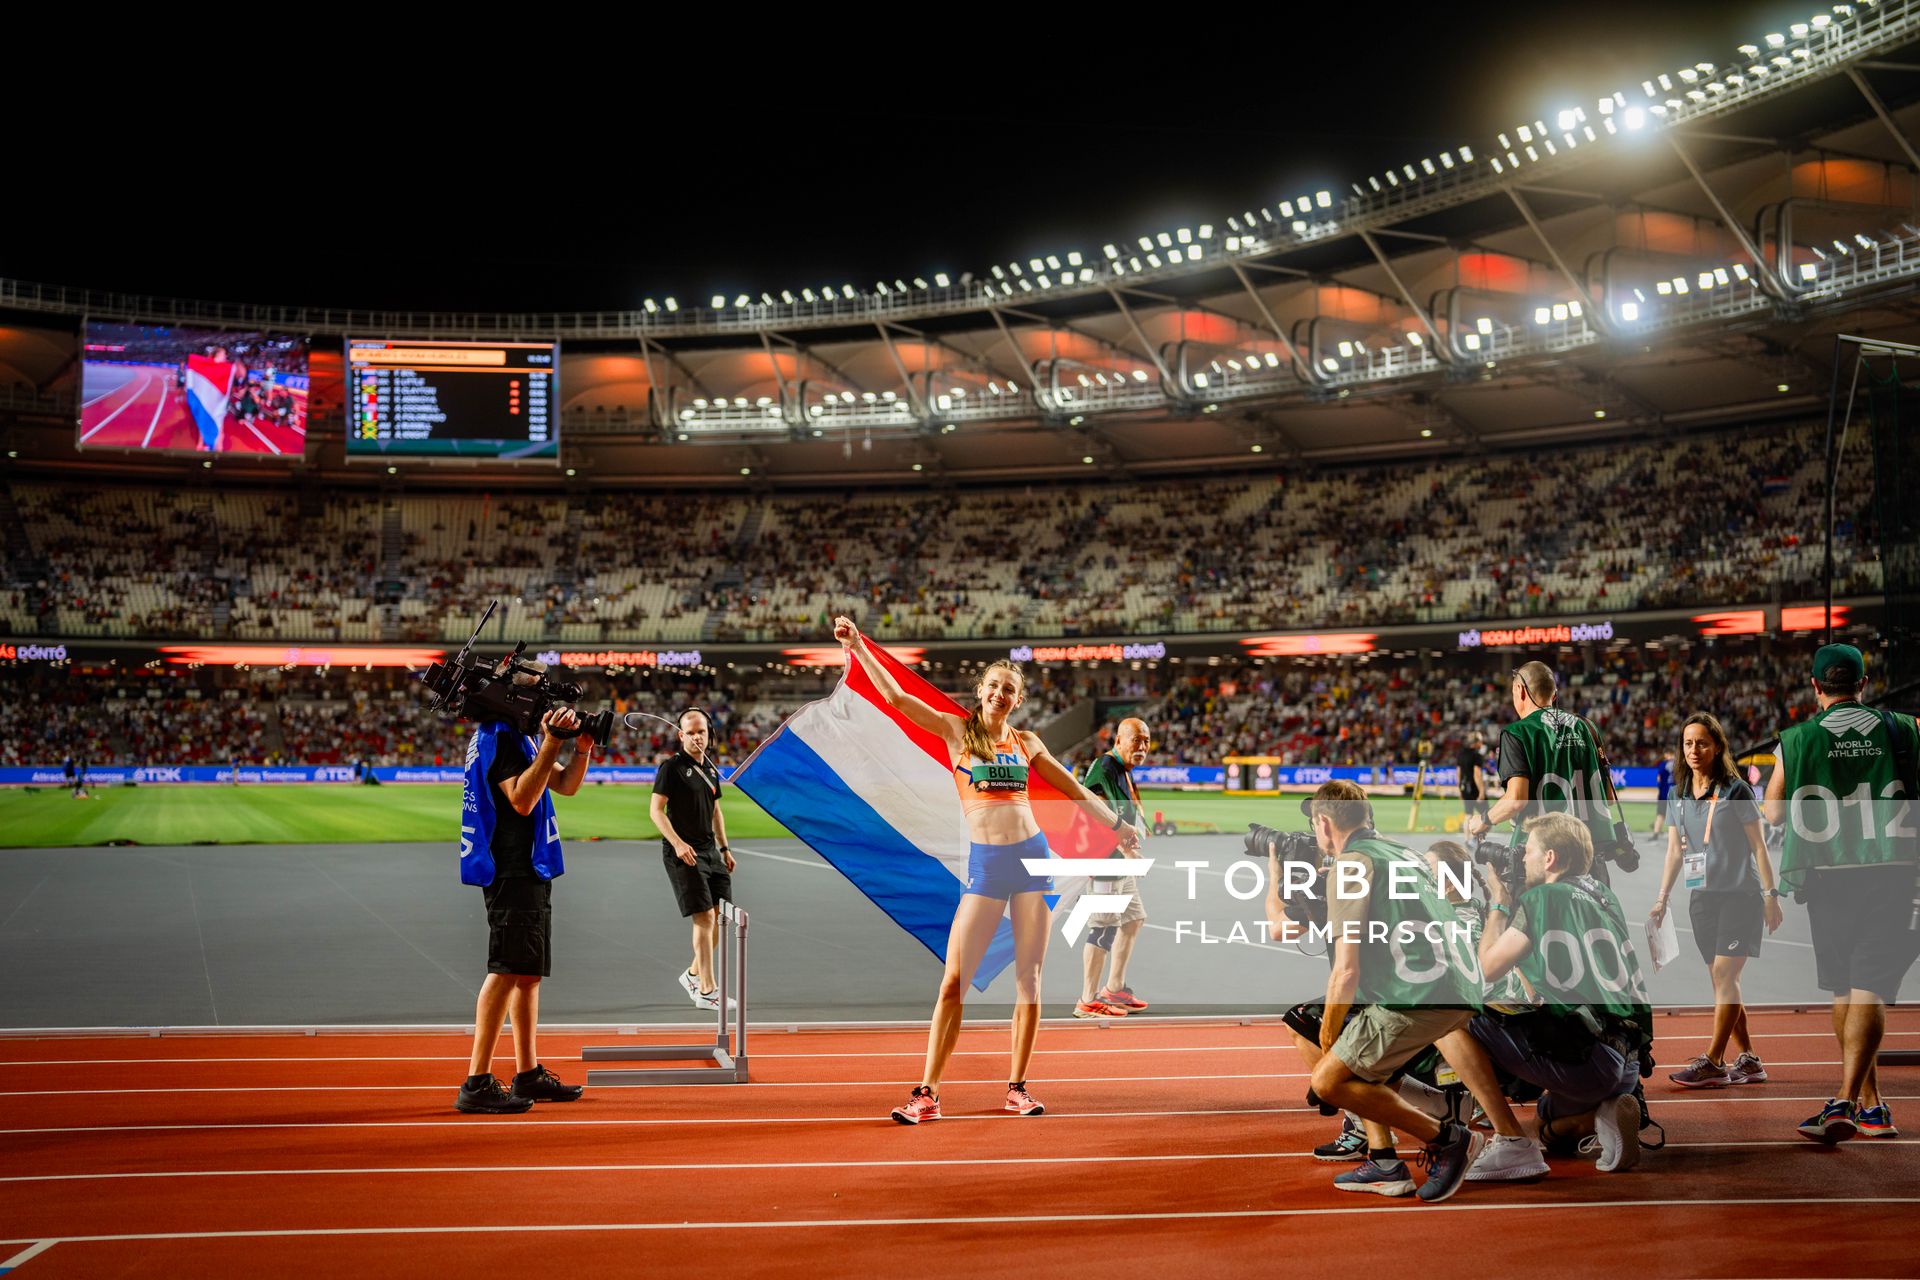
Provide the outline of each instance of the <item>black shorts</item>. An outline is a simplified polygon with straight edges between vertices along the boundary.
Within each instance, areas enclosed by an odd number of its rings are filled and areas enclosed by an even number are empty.
[[[1692,890],[1688,899],[1690,923],[1702,959],[1710,966],[1716,956],[1759,956],[1764,932],[1763,899],[1758,891],[1724,891]]]
[[[695,865],[689,866],[670,850],[663,850],[663,862],[672,884],[679,911],[683,918],[711,910],[722,900],[731,901],[731,876],[718,852],[701,851],[697,855]]]
[[[1920,953],[1920,933],[1909,929],[1916,873],[1912,864],[1813,871],[1808,877],[1805,888],[1819,987],[1838,996],[1856,988],[1871,992],[1887,1003],[1894,1003],[1904,977]]]
[[[483,888],[489,926],[488,973],[547,978],[551,973],[551,882],[536,878],[499,877]]]

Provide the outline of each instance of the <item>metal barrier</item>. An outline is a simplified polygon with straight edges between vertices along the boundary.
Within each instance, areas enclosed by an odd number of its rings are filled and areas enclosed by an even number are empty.
[[[716,944],[716,987],[719,997],[715,1038],[712,1043],[586,1047],[582,1052],[583,1062],[598,1062],[711,1060],[712,1066],[588,1070],[585,1083],[591,1088],[651,1085],[745,1083],[749,1080],[747,1046],[747,954],[748,912],[724,900],[716,907],[716,922],[721,932]],[[735,1022],[730,1042],[728,1023],[728,997],[733,999]]]

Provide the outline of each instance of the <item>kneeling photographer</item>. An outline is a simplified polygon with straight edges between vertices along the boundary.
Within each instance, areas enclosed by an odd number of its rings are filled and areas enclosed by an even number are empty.
[[[1498,1136],[1466,1177],[1476,1181],[1538,1176],[1539,1159],[1501,1089],[1501,1076],[1543,1089],[1536,1106],[1541,1142],[1551,1151],[1561,1150],[1588,1134],[1598,1135],[1600,1171],[1631,1169],[1639,1157],[1641,1057],[1652,1038],[1651,1008],[1623,911],[1611,890],[1590,876],[1592,846],[1587,826],[1568,813],[1538,815],[1528,822],[1525,851],[1486,845],[1475,856],[1487,866],[1488,908],[1478,950],[1482,978],[1490,989],[1516,971],[1538,1007],[1491,1004],[1462,1031],[1440,1041],[1440,1050],[1483,1107]]]
[[[1438,893],[1426,858],[1374,832],[1366,794],[1354,783],[1336,780],[1322,785],[1307,804],[1317,851],[1328,863],[1325,928],[1334,957],[1315,1043],[1299,1036],[1314,1093],[1325,1105],[1346,1109],[1367,1124],[1369,1160],[1334,1180],[1337,1188],[1401,1196],[1416,1190],[1410,1173],[1391,1145],[1391,1132],[1408,1134],[1425,1144],[1429,1175],[1416,1194],[1432,1203],[1452,1196],[1484,1140],[1465,1126],[1420,1109],[1389,1083],[1406,1063],[1441,1038],[1464,1027],[1478,1004],[1478,978],[1470,972],[1473,957],[1454,954],[1447,931],[1461,930],[1452,908]],[[1285,889],[1269,890],[1268,919],[1284,911],[1275,905]],[[1276,857],[1271,868],[1278,884],[1282,870]]]
[[[1505,792],[1490,810],[1464,818],[1461,830],[1470,838],[1480,838],[1502,823],[1513,821],[1513,841],[1520,842],[1524,819],[1542,813],[1569,812],[1587,827],[1594,856],[1591,875],[1602,884],[1610,883],[1605,861],[1612,860],[1627,874],[1638,868],[1639,856],[1618,807],[1610,769],[1593,725],[1580,715],[1556,707],[1557,680],[1551,668],[1532,660],[1515,670],[1509,688],[1517,721],[1501,733],[1496,767]]]

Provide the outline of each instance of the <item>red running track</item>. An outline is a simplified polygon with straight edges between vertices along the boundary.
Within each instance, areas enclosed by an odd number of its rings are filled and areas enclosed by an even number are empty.
[[[1912,1221],[1920,1202],[1920,1143],[1901,1137],[1817,1148],[1792,1131],[1832,1091],[1837,1051],[1822,1013],[1752,1015],[1772,1079],[1765,1085],[1689,1093],[1655,1075],[1648,1094],[1670,1144],[1628,1175],[1598,1175],[1587,1161],[1556,1161],[1551,1177],[1534,1185],[1469,1184],[1444,1206],[1337,1193],[1309,1151],[1333,1125],[1303,1105],[1301,1067],[1278,1027],[1136,1023],[1045,1029],[1030,1079],[1050,1114],[1026,1119],[1002,1113],[1005,1030],[966,1031],[942,1095],[948,1119],[909,1130],[884,1119],[916,1077],[924,1034],[913,1031],[760,1033],[750,1085],[605,1089],[519,1117],[467,1117],[450,1110],[466,1043],[455,1035],[190,1036],[0,1039],[0,1092],[11,1105],[0,1139],[0,1254],[25,1278],[115,1275],[435,1275],[462,1268],[572,1274],[807,1276],[910,1270],[927,1276],[1315,1274],[1398,1267],[1441,1276],[1509,1270],[1707,1276],[1920,1275]],[[1663,1017],[1662,1063],[1677,1064],[1701,1047],[1706,1017]],[[1881,1083],[1897,1110],[1920,1123],[1920,1071],[1889,1068]],[[547,1036],[544,1060],[574,1080],[583,1036]],[[1920,1019],[1896,1012],[1890,1045],[1920,1048]]]

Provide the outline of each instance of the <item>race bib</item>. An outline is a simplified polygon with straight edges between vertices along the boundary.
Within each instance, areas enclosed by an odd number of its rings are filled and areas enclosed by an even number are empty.
[[[1707,876],[1707,857],[1705,851],[1686,852],[1683,861],[1683,868],[1685,879],[1685,886],[1689,889],[1697,889],[1705,884]]]
[[[994,764],[974,764],[969,771],[970,782],[976,792],[997,793],[1026,791],[1028,783],[1028,766],[1021,764]]]

